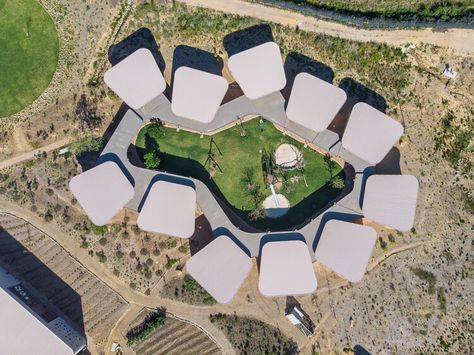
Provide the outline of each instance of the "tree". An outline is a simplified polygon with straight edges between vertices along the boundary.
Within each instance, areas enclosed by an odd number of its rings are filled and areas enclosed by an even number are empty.
[[[343,189],[345,184],[344,185],[344,180],[340,177],[339,176],[335,176],[331,181],[331,187],[335,189]]]
[[[144,163],[147,168],[152,169],[157,168],[159,165],[161,161],[160,159],[158,150],[151,150],[144,154]]]
[[[144,163],[147,168],[152,169],[157,168],[161,161],[159,156],[160,152],[159,145],[157,140],[156,135],[160,135],[157,129],[155,133],[153,129],[151,134],[147,131],[145,138],[145,146],[146,152],[144,155]],[[161,126],[154,125],[158,130]]]

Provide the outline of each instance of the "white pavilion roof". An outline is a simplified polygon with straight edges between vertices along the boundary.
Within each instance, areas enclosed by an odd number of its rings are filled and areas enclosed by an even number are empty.
[[[150,232],[160,233],[176,237],[189,238],[193,235],[195,228],[196,194],[194,188],[181,184],[164,181],[157,181],[152,185],[137,219],[137,224],[142,230]]]
[[[327,128],[343,105],[348,97],[344,90],[314,76],[307,73],[300,73],[295,78],[291,93],[286,110],[287,115],[289,119],[315,132],[322,132]]]
[[[274,241],[268,242],[263,246],[261,254],[259,282],[259,289],[262,294],[269,297],[276,296],[282,296],[308,294],[316,291],[317,283],[308,248],[305,242],[298,240],[291,240],[289,241]]]
[[[53,332],[39,319],[29,311],[8,293],[7,291],[0,287],[0,342],[3,354],[31,354],[44,355],[57,354],[59,355],[74,354],[76,349],[74,350],[63,341]]]
[[[369,105],[361,102],[354,106],[347,124],[342,140],[343,147],[365,161],[374,165],[380,162],[388,153],[393,146],[399,139],[403,133],[403,128],[400,123]]]
[[[248,98],[254,100],[278,91],[284,88],[286,84],[286,78],[279,46],[273,42],[268,42],[241,52],[231,56],[228,61],[229,68],[232,75],[243,91]]]
[[[176,70],[174,77],[171,109],[175,115],[203,123],[208,123],[212,121],[225,95],[228,88],[228,82],[224,77],[187,67],[183,66]]]
[[[363,204],[363,212],[366,217],[377,222],[394,228],[401,231],[408,231],[413,227],[415,217],[419,185],[418,181],[414,176],[408,175],[372,175],[367,179],[365,188]]]
[[[252,267],[252,262],[249,256],[227,236],[219,236],[187,261],[186,266],[188,272],[202,287],[208,291],[210,295],[220,303],[227,303],[231,301],[246,278]]]
[[[315,259],[322,264],[328,267],[343,277],[352,282],[360,281],[364,275],[377,238],[376,231],[370,227],[353,223],[337,220],[329,220],[325,225],[315,251]]]
[[[140,48],[111,68],[105,73],[104,78],[105,83],[129,106],[133,109],[139,109],[164,92],[166,88],[166,83],[160,70],[150,50],[144,48]]]
[[[99,226],[107,224],[134,196],[134,188],[130,182],[116,163],[111,161],[107,161],[72,178],[69,185],[71,191],[92,222]]]

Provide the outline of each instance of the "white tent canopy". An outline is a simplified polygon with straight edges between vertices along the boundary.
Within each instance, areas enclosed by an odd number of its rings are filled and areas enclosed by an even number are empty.
[[[259,289],[262,294],[269,297],[308,294],[314,292],[317,286],[317,283],[308,248],[305,242],[298,240],[292,240],[288,241],[276,241],[268,242],[263,246],[261,254],[259,285]]]
[[[105,83],[129,106],[133,109],[140,109],[155,98],[164,92],[166,88],[166,83],[160,70],[150,50],[144,48],[140,48],[111,68],[105,73],[104,78]]]
[[[227,80],[224,77],[212,74],[199,70],[183,66],[177,69],[174,76],[172,100],[171,109],[175,115],[203,123],[208,123],[212,121],[225,95],[228,88]]]
[[[141,229],[145,231],[164,234],[176,237],[189,238],[193,235],[195,228],[196,193],[193,187],[161,180],[156,182],[152,185],[137,219],[137,224]]]
[[[231,301],[246,278],[252,267],[252,262],[250,257],[227,236],[219,236],[187,261],[186,266],[188,272],[202,287],[208,291],[210,295],[220,303],[227,303]]]
[[[300,73],[295,78],[291,93],[286,110],[287,115],[289,119],[315,132],[322,132],[327,128],[343,105],[347,98],[346,93],[341,89],[327,82],[307,73]]]
[[[401,124],[395,120],[365,103],[357,103],[353,108],[342,139],[342,146],[346,149],[367,162],[374,165],[380,162],[388,153],[393,146],[399,139],[403,133],[403,128]]]
[[[279,46],[273,42],[267,42],[231,56],[228,61],[229,68],[232,75],[243,91],[246,96],[251,100],[255,100],[278,91],[284,88],[286,84],[286,78]]]
[[[366,217],[372,220],[394,228],[401,231],[407,231],[411,229],[414,223],[419,185],[417,180],[414,176],[408,175],[372,175],[367,179],[364,196],[363,205],[363,212]]]
[[[315,251],[315,259],[322,264],[328,267],[343,277],[352,282],[360,281],[365,273],[377,237],[376,232],[373,228],[353,223],[337,220],[329,220],[325,225]]]
[[[71,191],[92,222],[99,226],[107,224],[134,196],[134,188],[130,182],[116,163],[111,161],[108,161],[72,178],[69,185]]]

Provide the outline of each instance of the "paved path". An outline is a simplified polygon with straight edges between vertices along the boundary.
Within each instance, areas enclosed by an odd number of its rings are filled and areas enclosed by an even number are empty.
[[[346,39],[365,42],[372,41],[386,43],[396,46],[401,46],[407,43],[412,43],[417,44],[426,43],[449,48],[460,54],[470,54],[474,53],[474,29],[451,29],[439,31],[430,28],[422,29],[400,29],[394,30],[372,29],[361,29],[339,23],[324,20],[311,16],[306,16],[298,12],[241,0],[178,0],[192,6],[199,6],[229,13],[258,18],[265,21],[277,23],[295,28],[298,25],[300,29],[305,31],[321,33]]]
[[[40,152],[49,152],[60,148],[65,145],[69,144],[71,140],[68,136],[57,141],[37,149],[17,155],[13,157],[7,159],[0,162],[0,170],[14,165],[27,160],[33,159]]]

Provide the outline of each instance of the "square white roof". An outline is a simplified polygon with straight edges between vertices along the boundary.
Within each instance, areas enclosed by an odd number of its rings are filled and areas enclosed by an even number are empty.
[[[261,256],[259,282],[259,289],[262,294],[269,297],[276,296],[283,296],[309,294],[316,290],[317,283],[307,244],[299,240],[291,240],[289,241],[273,241],[265,243],[262,249]]]
[[[286,112],[289,119],[307,128],[316,132],[322,132],[327,128],[343,105],[348,97],[344,90],[314,76],[307,73],[299,73],[295,78],[290,97],[288,103]]]
[[[394,228],[401,231],[408,231],[413,227],[415,217],[419,184],[415,176],[408,175],[372,175],[367,179],[365,189],[363,203],[363,212],[366,217],[374,221]]]
[[[159,233],[182,238],[189,238],[193,235],[195,228],[196,192],[192,187],[176,183],[164,181],[157,181],[152,185],[137,219],[137,224],[142,230],[150,232]]]
[[[365,161],[374,165],[380,162],[388,153],[393,146],[399,139],[403,133],[403,127],[400,123],[369,105],[361,102],[354,106],[347,124],[342,140],[343,147]]]
[[[171,108],[174,114],[182,117],[204,123],[208,123],[212,121],[225,95],[228,88],[228,82],[224,77],[187,67],[183,66],[176,70],[174,77]]]
[[[254,100],[278,91],[284,88],[286,84],[286,78],[279,46],[273,42],[267,42],[231,56],[228,60],[228,64],[231,74],[249,99]]]
[[[0,287],[0,342],[3,354],[30,354],[45,355],[56,354],[61,355],[74,354],[74,351],[54,333],[41,321],[31,313],[5,290]]]
[[[352,282],[360,281],[364,275],[376,241],[377,235],[375,230],[370,227],[348,222],[337,220],[329,220],[325,225],[315,251],[315,259],[322,264],[328,267],[343,277]]]
[[[188,272],[202,287],[208,291],[210,295],[220,303],[227,303],[231,301],[241,286],[250,271],[252,267],[252,262],[249,256],[227,236],[219,236],[187,261],[186,266]]]
[[[99,226],[107,224],[134,196],[134,188],[130,182],[116,163],[111,161],[108,161],[72,178],[69,185],[71,191],[92,222]]]
[[[133,109],[140,109],[155,98],[164,92],[166,88],[166,83],[162,74],[150,50],[144,48],[140,48],[111,68],[105,73],[104,78],[105,83],[129,106]]]

